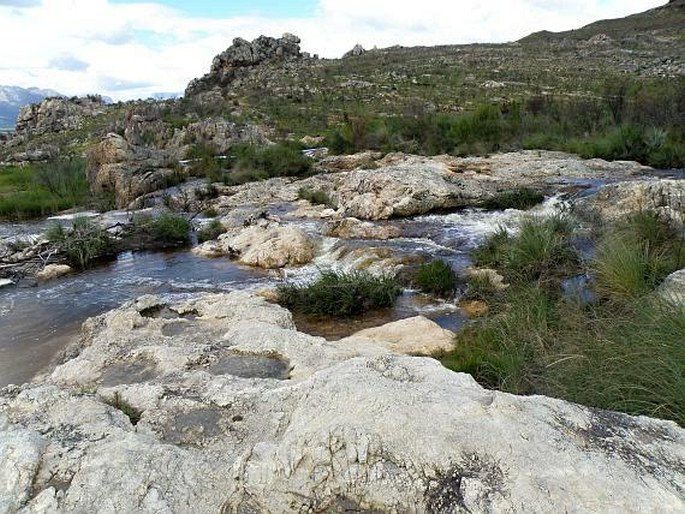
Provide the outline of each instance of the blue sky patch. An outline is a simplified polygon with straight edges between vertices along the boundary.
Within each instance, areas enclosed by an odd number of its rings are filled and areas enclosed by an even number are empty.
[[[269,18],[300,17],[306,17],[313,15],[318,4],[318,0],[285,0],[281,1],[267,0],[231,0],[227,1],[215,0],[197,0],[193,1],[181,0],[109,0],[113,4],[158,3],[184,11],[195,17],[224,18],[239,16],[249,16],[254,15]]]

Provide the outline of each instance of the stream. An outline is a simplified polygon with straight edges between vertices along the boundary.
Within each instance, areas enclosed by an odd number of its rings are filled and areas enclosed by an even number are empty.
[[[277,214],[284,222],[293,224],[321,240],[314,262],[299,268],[287,268],[278,272],[247,267],[225,258],[212,259],[196,256],[187,249],[173,252],[126,252],[119,255],[115,260],[86,271],[69,275],[44,283],[27,282],[0,288],[0,387],[13,383],[23,383],[48,366],[62,349],[77,336],[81,325],[87,318],[100,314],[145,294],[184,295],[200,292],[224,292],[237,289],[254,291],[277,286],[285,281],[302,282],[311,280],[323,269],[352,270],[369,259],[369,255],[416,261],[417,257],[445,259],[458,272],[470,265],[469,251],[502,226],[514,231],[525,212],[516,210],[492,211],[469,209],[384,222],[399,230],[402,237],[386,240],[342,240],[320,236],[325,221],[295,218],[289,215],[292,206],[276,205],[269,208],[270,213]],[[344,337],[361,329],[420,314],[451,330],[457,329],[465,322],[465,314],[452,302],[446,302],[406,289],[394,308],[355,319],[324,321],[294,317],[299,330],[333,339]],[[22,224],[0,223],[0,239],[41,234],[53,221],[44,220]],[[554,196],[527,213],[552,213],[559,207],[560,200]],[[577,185],[586,195],[601,185],[601,181],[586,181]]]

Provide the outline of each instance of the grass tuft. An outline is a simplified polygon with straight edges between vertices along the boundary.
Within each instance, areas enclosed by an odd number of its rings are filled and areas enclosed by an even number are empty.
[[[415,276],[415,282],[423,291],[441,296],[448,296],[454,291],[456,284],[456,276],[451,266],[443,260],[437,260],[419,267]]]
[[[324,271],[318,279],[307,285],[283,285],[278,288],[278,302],[285,307],[304,314],[342,317],[353,316],[377,309],[391,307],[401,293],[402,289],[394,277],[386,276],[376,276],[369,273],[360,271],[344,272]]]

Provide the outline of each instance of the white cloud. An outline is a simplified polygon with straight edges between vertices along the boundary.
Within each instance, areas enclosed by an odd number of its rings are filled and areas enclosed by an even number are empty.
[[[222,19],[192,18],[181,12],[156,3],[111,4],[106,0],[43,0],[42,5],[27,9],[16,9],[20,5],[34,5],[36,1],[0,0],[0,45],[4,50],[0,59],[0,84],[48,87],[70,95],[97,92],[119,99],[146,96],[158,91],[182,91],[189,80],[206,72],[214,55],[228,47],[234,37],[254,38],[261,34],[277,36],[287,31],[300,35],[303,49],[327,57],[338,57],[357,42],[367,47],[403,46],[512,41],[538,30],[567,30],[602,18],[619,17],[663,4],[665,0],[493,0],[423,0],[419,3],[398,2],[394,0],[321,0],[315,15],[309,18],[272,19],[249,17]],[[73,66],[65,66],[65,55]]]

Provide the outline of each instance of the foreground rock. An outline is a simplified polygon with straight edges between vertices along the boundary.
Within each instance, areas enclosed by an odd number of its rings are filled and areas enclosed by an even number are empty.
[[[363,341],[370,341],[393,352],[411,355],[433,355],[440,352],[445,352],[453,349],[455,334],[448,330],[443,329],[434,322],[422,316],[418,316],[404,319],[389,323],[379,327],[364,329],[338,342],[342,345]]]
[[[682,485],[685,478],[685,431],[669,422],[593,410],[543,397],[520,397],[481,389],[468,375],[451,372],[432,359],[398,355],[370,342],[343,347],[295,331],[289,312],[242,292],[167,302],[149,296],[87,322],[81,339],[55,371],[32,384],[0,391],[0,512],[95,512],[330,512],[353,511],[400,512],[681,512],[685,506]],[[136,425],[121,411],[105,401],[142,411]]]

